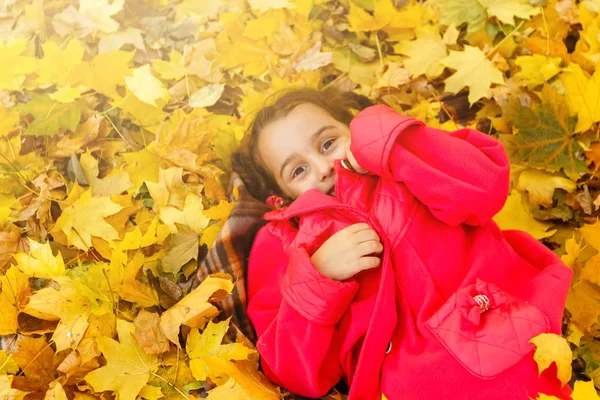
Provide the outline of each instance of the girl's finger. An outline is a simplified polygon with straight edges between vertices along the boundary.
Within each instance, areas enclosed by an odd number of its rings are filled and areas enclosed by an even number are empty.
[[[373,254],[381,254],[383,250],[383,245],[378,241],[371,240],[364,242],[360,243],[357,247],[357,250],[360,257],[365,256]]]
[[[349,226],[343,229],[343,230],[348,232],[347,233],[353,234],[357,233],[361,231],[372,230],[372,229],[368,224],[364,223],[357,223]]]
[[[373,229],[368,229],[370,230],[366,230],[360,231],[354,234],[354,240],[356,240],[356,243],[360,243],[368,241],[373,241],[380,242],[380,239],[378,235]]]
[[[361,257],[358,262],[359,270],[361,271],[367,269],[375,268],[379,266],[381,261],[378,257],[370,257],[366,256],[368,257]]]

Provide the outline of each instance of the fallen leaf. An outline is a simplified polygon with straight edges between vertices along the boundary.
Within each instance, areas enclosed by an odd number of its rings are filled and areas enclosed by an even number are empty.
[[[65,267],[61,252],[54,256],[49,242],[43,243],[39,243],[29,238],[29,254],[25,253],[16,253],[14,257],[20,270],[32,277],[50,279],[55,276],[65,276]]]
[[[205,322],[218,314],[218,310],[208,301],[218,301],[230,293],[233,288],[233,282],[229,279],[219,277],[209,276],[196,288],[175,305],[161,315],[160,327],[170,341],[180,347],[178,338],[179,328],[183,324],[193,327],[203,327]]]
[[[158,314],[141,310],[137,317],[134,319],[135,330],[134,337],[138,346],[148,354],[160,354],[169,350],[170,344],[167,338],[159,327],[160,319]]]
[[[53,361],[55,353],[50,344],[46,342],[44,337],[35,338],[26,336],[19,336],[16,342],[16,351],[12,352],[12,357],[22,371],[26,378],[28,383],[32,388],[43,389],[47,388],[47,385],[55,379],[56,369]]]
[[[192,94],[189,100],[189,104],[191,107],[198,108],[208,107],[214,105],[218,101],[222,94],[224,90],[225,86],[224,84],[211,84],[203,87],[197,91]]]
[[[7,355],[4,350],[0,350],[0,375],[15,374],[20,370],[18,365],[12,356],[13,355]]]
[[[275,400],[281,398],[281,394],[277,388],[271,383],[248,361],[234,362],[228,361],[219,357],[211,356],[207,356],[206,361],[209,369],[222,372],[231,378],[223,385],[209,392],[208,400],[212,400],[224,398],[246,399],[249,400],[258,398]]]
[[[576,381],[574,384],[574,389],[571,395],[573,400],[600,400],[600,397],[597,392],[594,385],[594,381],[583,382],[585,381]]]
[[[128,87],[138,99],[155,107],[157,99],[167,100],[169,97],[169,93],[161,81],[156,78],[151,74],[149,65],[145,65],[133,70],[133,77],[126,77],[125,81]]]
[[[548,333],[543,333],[528,341],[535,345],[536,349],[534,355],[534,359],[537,363],[540,374],[550,366],[553,362],[557,364],[558,376],[563,386],[568,383],[571,378],[571,370],[572,352],[566,339],[559,335]]]
[[[513,126],[519,132],[512,135],[500,135],[501,140],[505,146],[513,162],[523,162],[530,166],[552,172],[563,170],[566,175],[573,180],[577,180],[583,172],[587,171],[585,164],[576,154],[581,148],[574,135],[575,118],[569,116],[568,107],[564,98],[549,86],[544,86],[542,93],[542,103],[531,108],[520,105],[519,101],[515,99],[505,108],[505,115],[513,121]]]
[[[55,380],[46,393],[45,396],[44,400],[66,400],[68,399],[62,384]]]
[[[135,330],[134,325],[121,319],[117,319],[117,330],[119,338],[119,342],[107,337],[101,337],[97,339],[99,348],[107,360],[107,365],[93,371],[85,376],[85,380],[98,392],[110,390],[116,392],[121,400],[134,400],[148,381],[151,375],[158,367],[158,361],[156,355],[149,355],[136,345],[132,335]]]
[[[30,101],[17,106],[17,110],[23,115],[29,114],[33,116],[34,120],[28,127],[26,133],[30,135],[54,136],[59,134],[61,130],[67,130],[74,131],[78,125],[81,117],[82,107],[78,103],[62,104],[52,100],[49,96],[43,95],[34,95]]]
[[[527,232],[537,239],[551,236],[556,230],[548,230],[552,225],[551,223],[541,222],[537,220],[524,208],[523,204],[522,195],[517,190],[513,189],[510,193],[506,202],[502,210],[494,216],[494,220],[503,230],[510,229],[519,229]]]
[[[0,377],[0,397],[5,399],[16,400],[23,400],[28,393],[29,392],[24,392],[20,390],[11,388],[14,376],[8,375],[8,376],[4,375]]]
[[[195,378],[200,381],[205,381],[209,376],[213,382],[219,381],[221,371],[215,369],[209,369],[205,359],[209,356],[219,357],[224,360],[246,360],[250,354],[256,352],[240,343],[234,343],[222,344],[223,338],[229,327],[230,318],[218,323],[214,323],[210,321],[204,330],[201,335],[198,329],[193,329],[188,336],[186,346],[186,350],[190,358],[190,367]]]
[[[517,189],[521,191],[527,191],[529,194],[529,199],[532,204],[538,205],[542,205],[546,207],[551,207],[553,203],[553,196],[556,189],[563,189],[568,193],[572,193],[577,189],[577,185],[572,181],[563,177],[550,175],[534,169],[528,169],[520,173],[518,180],[518,184]]]
[[[456,70],[454,74],[445,80],[446,86],[445,90],[453,93],[457,93],[464,88],[469,86],[469,93],[468,100],[471,105],[482,98],[490,96],[490,87],[494,84],[504,84],[504,79],[503,74],[497,69],[480,49],[472,46],[465,46],[464,51],[460,52],[454,51],[450,51],[450,55],[438,61],[443,65]]]
[[[118,234],[116,229],[105,221],[106,217],[116,214],[124,208],[119,205],[114,203],[107,197],[92,197],[92,191],[87,189],[73,205],[66,208],[56,222],[53,231],[61,231],[65,234],[70,245],[73,245],[82,250],[88,250],[93,246],[91,240],[93,236],[106,240],[118,239]]]

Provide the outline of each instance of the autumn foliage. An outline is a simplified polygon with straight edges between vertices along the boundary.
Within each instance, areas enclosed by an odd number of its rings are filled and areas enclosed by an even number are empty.
[[[512,160],[512,190],[504,210],[494,218],[503,229],[524,229],[555,251],[576,272],[565,312],[564,336],[541,335],[533,339],[541,371],[556,362],[559,379],[575,386],[574,400],[599,399],[593,386],[600,387],[600,224],[597,220],[600,204],[600,70],[600,1],[594,0],[104,0],[7,0],[0,2],[0,328],[0,399],[157,399],[162,398],[275,399],[288,395],[265,379],[258,370],[258,355],[249,341],[239,334],[235,342],[224,340],[230,321],[212,322],[219,311],[213,303],[233,290],[230,276],[211,276],[193,290],[188,282],[233,207],[226,194],[231,152],[240,143],[251,116],[269,96],[283,88],[335,86],[360,93],[434,126],[450,130],[469,125],[501,139]],[[329,398],[342,398],[336,391]]]

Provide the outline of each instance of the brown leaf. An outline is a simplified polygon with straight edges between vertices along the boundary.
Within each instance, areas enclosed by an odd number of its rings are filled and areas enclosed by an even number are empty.
[[[159,325],[160,323],[160,318],[157,314],[141,310],[134,322],[136,329],[134,335],[133,335],[138,345],[148,354],[160,354],[169,350],[170,344],[167,338],[162,331]]]
[[[19,336],[16,345],[16,350],[12,355],[13,358],[23,372],[25,376],[20,378],[24,378],[15,381],[13,386],[22,390],[28,391],[37,390],[46,390],[49,383],[55,379],[56,369],[54,365],[54,351],[50,345],[46,341],[44,337],[36,338],[25,336]]]
[[[20,233],[18,228],[14,225],[10,224],[2,231],[0,231],[0,274],[4,274],[9,265],[13,255],[14,254],[19,251],[20,237]]]

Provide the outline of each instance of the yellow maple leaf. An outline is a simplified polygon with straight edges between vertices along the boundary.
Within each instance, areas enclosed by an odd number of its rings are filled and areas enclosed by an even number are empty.
[[[145,385],[142,389],[139,394],[139,398],[140,397],[147,400],[156,400],[165,397],[162,392],[162,389],[159,387],[149,385]]]
[[[76,66],[80,64],[85,50],[77,39],[72,39],[62,48],[56,42],[48,40],[42,45],[44,56],[40,61],[40,64],[36,71],[38,74],[38,82],[46,84],[57,84],[61,86],[67,85],[71,80],[72,73]]]
[[[55,276],[65,276],[65,267],[61,252],[57,253],[56,258],[53,254],[49,242],[43,243],[39,243],[29,238],[29,254],[25,253],[16,253],[14,257],[20,270],[32,277],[50,279]]]
[[[580,279],[584,279],[595,284],[600,286],[600,253],[597,253],[588,260],[585,263],[580,275]]]
[[[170,96],[168,90],[164,87],[163,83],[152,75],[150,70],[150,66],[147,64],[133,70],[133,76],[125,78],[127,86],[137,98],[146,103],[155,106],[157,99],[162,99],[166,101]]]
[[[597,392],[594,385],[594,381],[586,381],[588,382],[580,381],[576,381],[574,385],[574,389],[570,397],[574,400],[600,400],[600,397]]]
[[[510,229],[519,229],[527,232],[537,239],[539,239],[551,236],[556,230],[547,231],[553,224],[536,220],[524,207],[521,193],[514,188],[509,195],[507,201],[502,209],[493,219],[503,230]]]
[[[119,24],[110,17],[119,12],[123,7],[125,0],[114,0],[109,3],[108,0],[80,0],[79,5],[80,5],[79,9],[80,13],[89,19],[94,28],[106,33],[116,32],[118,30]]]
[[[182,180],[183,168],[173,168],[160,169],[158,182],[152,182],[146,181],[147,188],[154,201],[155,208],[171,206],[181,209],[184,207],[187,190]]]
[[[128,172],[122,172],[116,171],[108,175],[101,179],[97,177],[99,173],[98,161],[89,151],[82,154],[80,158],[80,163],[85,175],[86,180],[90,185],[92,189],[92,194],[94,197],[103,196],[110,196],[114,194],[120,194],[133,186],[133,183],[130,181]]]
[[[68,84],[59,88],[56,92],[49,94],[49,96],[51,99],[60,103],[70,103],[80,97],[82,92],[87,89],[81,86],[76,87],[72,87]]]
[[[108,53],[101,53],[95,56],[91,61],[80,63],[73,71],[72,76],[79,78],[70,83],[91,88],[114,99],[120,98],[116,86],[125,85],[125,77],[130,76],[133,70],[129,67],[135,53],[118,50]]]
[[[142,349],[138,347],[133,338],[135,326],[131,323],[118,318],[117,327],[119,342],[107,337],[99,337],[97,341],[98,347],[107,360],[107,365],[88,373],[84,378],[93,388],[96,392],[111,391],[115,392],[120,400],[135,400],[138,395],[147,382],[151,375],[158,367],[158,356],[146,354]]]
[[[517,57],[514,63],[522,69],[515,75],[525,79],[529,89],[532,89],[547,82],[561,71],[560,66],[562,59],[559,57],[549,57],[538,54],[532,54],[534,55],[521,56]]]
[[[19,368],[18,364],[14,360],[11,355],[6,354],[5,350],[0,350],[0,375],[15,374],[18,372]]]
[[[162,109],[166,103],[164,100],[160,99],[156,100],[157,105],[152,105],[142,101],[137,97],[131,95],[131,92],[127,92],[129,93],[123,98],[117,95],[113,103],[113,107],[117,107],[123,110],[126,115],[126,119],[130,120],[135,124],[154,133],[155,133],[167,115]]]
[[[156,143],[152,141],[148,146],[141,150],[136,152],[122,153],[119,155],[125,160],[126,164],[124,170],[128,172],[131,180],[135,187],[138,187],[145,181],[155,182],[159,180],[159,171],[162,160],[156,153],[155,149]]]
[[[586,242],[595,249],[600,251],[600,221],[598,221],[593,224],[583,224],[585,225],[578,230],[582,235]]]
[[[571,314],[571,321],[581,332],[586,333],[592,325],[596,324],[600,313],[600,304],[598,300],[600,297],[600,289],[595,285],[585,280],[580,280],[574,284],[569,293],[567,299],[566,308]]]
[[[62,231],[66,236],[69,244],[83,250],[87,250],[92,247],[92,236],[98,237],[108,241],[118,238],[118,234],[116,229],[105,221],[105,218],[121,211],[123,207],[114,203],[107,197],[92,197],[92,191],[87,189],[73,205],[66,208],[56,222],[53,231]]]
[[[0,103],[0,138],[8,136],[9,133],[15,129],[20,119],[19,114],[16,110],[12,109],[7,109],[4,105]]]
[[[0,376],[0,398],[8,399],[13,400],[23,400],[24,398],[29,392],[24,392],[20,390],[12,388],[12,382],[15,376],[9,375]]]
[[[169,54],[170,61],[166,61],[159,59],[152,62],[153,67],[156,72],[161,78],[169,80],[173,79],[178,80],[180,79],[188,73],[187,69],[182,63],[182,54],[173,48]]]
[[[3,66],[0,70],[0,90],[19,90],[27,75],[35,71],[37,67],[37,62],[36,58],[22,55],[26,50],[27,44],[27,40],[23,39],[10,39],[6,42],[0,41],[0,64]]]
[[[439,62],[447,56],[447,47],[443,40],[437,35],[427,33],[422,35],[417,39],[413,41],[403,41],[394,46],[394,50],[399,53],[407,55],[409,59],[405,60],[404,64],[409,71],[416,77],[420,75],[424,74],[429,78],[435,78],[443,73],[445,67]]]
[[[143,234],[142,230],[138,224],[135,229],[126,233],[124,238],[118,245],[119,249],[124,250],[135,250],[155,244],[162,244],[170,233],[169,227],[163,224],[159,223],[159,218],[154,218],[149,226]]]
[[[47,391],[44,400],[68,400],[66,393],[63,387],[60,382],[56,381],[51,384],[49,389]]]
[[[226,398],[245,400],[262,399],[276,400],[281,398],[281,392],[259,372],[255,364],[248,361],[239,361],[234,363],[220,357],[210,356],[205,357],[208,369],[218,371],[230,377],[230,378],[225,384],[214,389],[209,394],[206,400],[216,400]]]
[[[572,269],[575,265],[576,261],[579,256],[582,249],[581,247],[582,243],[580,241],[578,244],[574,237],[569,239],[565,241],[565,254],[560,258],[564,263]]]
[[[142,36],[142,31],[131,27],[128,27],[121,31],[109,34],[99,39],[98,46],[98,53],[109,53],[115,50],[119,50],[124,44],[133,44],[138,50],[147,51]]]
[[[546,207],[551,207],[553,203],[553,194],[556,189],[562,189],[569,193],[573,192],[577,189],[577,185],[572,181],[564,177],[547,174],[538,170],[530,169],[524,171],[519,175],[517,189],[523,191],[527,191],[529,194],[529,199],[532,204],[538,205],[542,205]]]
[[[258,18],[248,21],[244,29],[243,36],[253,40],[257,40],[270,37],[286,17],[283,10],[270,10],[259,15]]]
[[[200,244],[205,244],[210,247],[216,239],[227,219],[234,207],[236,203],[230,203],[222,200],[218,205],[210,208],[202,213],[206,217],[218,221],[203,230],[200,240]]]
[[[600,73],[596,72],[592,77],[588,79],[579,65],[571,63],[566,71],[562,73],[560,77],[564,84],[566,89],[566,96],[572,111],[577,113],[578,117],[575,132],[582,132],[590,128],[592,124],[600,121]]]
[[[74,348],[79,344],[89,324],[88,319],[92,312],[102,314],[112,311],[112,303],[105,293],[99,293],[78,280],[73,280],[67,277],[56,277],[52,278],[60,285],[60,291],[53,287],[41,289],[31,296],[29,302],[23,311],[28,314],[41,319],[61,319],[55,330],[52,338],[56,345],[57,351]]]
[[[538,393],[538,395],[535,400],[560,400],[560,399],[554,396],[545,394],[543,393]]]
[[[160,219],[170,228],[173,233],[178,232],[176,224],[177,223],[189,226],[195,233],[200,234],[208,226],[210,219],[203,215],[204,206],[200,197],[192,193],[188,193],[185,199],[185,204],[182,211],[174,207],[160,207]]]
[[[178,346],[180,346],[178,338],[179,328],[183,324],[193,327],[203,327],[206,321],[217,315],[219,311],[209,301],[217,301],[230,293],[233,288],[233,283],[230,279],[214,276],[208,276],[201,284],[182,299],[174,306],[169,309],[162,314],[160,324],[161,328],[169,340]]]
[[[375,31],[381,29],[389,24],[396,19],[398,13],[391,0],[373,0],[373,15],[370,14],[361,7],[350,1],[350,8],[347,17],[348,21],[350,24],[350,30],[355,32],[370,31]]]
[[[518,18],[526,20],[531,18],[531,17],[540,13],[540,9],[531,5],[529,1],[525,0],[477,0],[485,9],[489,17],[495,17],[504,24],[515,25],[515,18]]]
[[[133,303],[136,303],[143,307],[151,307],[159,304],[158,296],[154,290],[151,287],[137,279],[138,273],[143,266],[144,262],[144,256],[139,250],[130,261],[125,266],[122,273],[122,282],[119,293],[122,298]],[[118,279],[117,275],[115,273],[115,279]]]
[[[536,348],[534,355],[534,359],[537,363],[540,374],[550,366],[553,362],[557,364],[558,377],[563,386],[568,383],[571,378],[572,370],[571,366],[572,358],[572,352],[566,339],[562,336],[550,333],[542,333],[531,339],[529,342],[534,344]]]
[[[18,325],[18,314],[26,305],[29,300],[31,292],[27,275],[23,273],[15,266],[11,266],[0,278],[0,282],[2,291],[0,294],[0,309],[2,309],[3,314],[0,320],[0,335],[10,335],[16,333]]]
[[[446,91],[454,93],[458,93],[462,88],[469,87],[469,91],[468,100],[471,105],[480,99],[489,96],[489,90],[492,84],[504,84],[504,79],[503,74],[497,69],[479,48],[470,46],[465,46],[464,51],[460,52],[454,51],[450,51],[450,55],[440,60],[441,65],[457,70],[452,76],[446,79]]]
[[[255,351],[246,347],[241,343],[234,343],[222,344],[223,338],[229,327],[230,318],[215,324],[211,320],[204,330],[201,335],[198,329],[193,329],[188,336],[186,346],[186,351],[190,358],[190,368],[195,378],[200,381],[205,381],[209,376],[213,382],[219,381],[219,371],[209,369],[204,357],[211,356],[218,357],[224,360],[246,360],[250,354],[254,353]]]
[[[261,13],[265,12],[272,9],[291,8],[296,8],[296,5],[292,3],[288,0],[248,0],[248,2],[253,9],[257,10]]]

